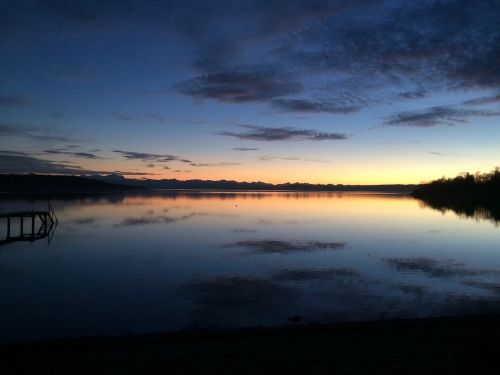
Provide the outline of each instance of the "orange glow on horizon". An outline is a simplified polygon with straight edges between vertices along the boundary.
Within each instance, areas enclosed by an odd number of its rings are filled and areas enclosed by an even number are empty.
[[[171,169],[165,169],[160,165],[153,167],[145,167],[144,165],[114,160],[90,161],[83,168],[98,171],[124,171],[128,172],[124,177],[140,179],[144,178],[156,180],[167,179],[189,180],[193,179],[208,180],[229,180],[243,182],[288,183],[295,183],[361,185],[400,184],[417,184],[434,180],[444,176],[453,177],[462,172],[488,172],[500,165],[500,161],[471,160],[453,164],[433,163],[426,159],[410,163],[403,160],[396,160],[389,163],[383,163],[378,160],[355,161],[347,160],[341,164],[327,163],[320,164],[295,162],[256,162],[239,166],[209,167],[185,167],[192,172],[184,172],[176,173],[177,168],[184,170],[181,165],[171,166]],[[134,175],[133,170],[137,170],[138,174]]]

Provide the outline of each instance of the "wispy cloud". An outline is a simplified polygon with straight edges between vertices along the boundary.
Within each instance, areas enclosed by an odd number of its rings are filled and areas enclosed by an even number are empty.
[[[493,117],[500,116],[500,111],[494,111],[482,110],[459,108],[461,107],[435,106],[421,110],[413,111],[406,111],[397,113],[387,118],[384,122],[385,125],[394,126],[425,127],[431,127],[441,125],[447,125],[451,126],[461,123],[466,123],[470,117]]]
[[[103,158],[93,153],[89,152],[74,152],[68,151],[64,149],[48,149],[50,150],[46,150],[42,151],[46,154],[59,155],[65,155],[72,156],[77,158],[96,159],[103,159]]]
[[[462,103],[465,105],[486,105],[491,104],[500,103],[500,94],[494,94],[496,95],[486,96],[480,97],[468,100]]]
[[[55,161],[37,158],[26,153],[17,151],[0,151],[0,173],[18,173],[23,174],[28,173],[51,174],[76,175],[103,174],[139,175],[155,175],[152,173],[139,172],[129,171],[116,171],[94,170],[90,170],[66,161]]]
[[[437,156],[445,157],[449,157],[449,155],[444,153],[432,151],[428,151],[429,154]]]
[[[219,162],[217,163],[190,163],[191,166],[196,167],[224,167],[237,166],[241,165],[241,163],[235,162]]]
[[[271,101],[271,105],[276,108],[283,111],[292,112],[325,112],[342,114],[346,114],[358,111],[362,108],[361,107],[353,104],[342,104],[325,102],[321,102],[302,99],[276,99]]]
[[[118,112],[114,112],[109,114],[116,119],[127,122],[144,122],[151,121],[159,124],[164,125],[168,123],[167,119],[162,115],[158,113],[151,113],[144,115],[135,115],[126,113]]]
[[[318,141],[331,140],[345,140],[349,137],[346,134],[321,132],[310,129],[300,129],[289,127],[265,127],[250,125],[239,125],[242,128],[247,130],[243,132],[237,132],[225,131],[218,133],[219,135],[235,137],[239,139],[257,141],[281,141],[304,140]]]
[[[235,103],[265,101],[274,98],[295,93],[300,92],[302,88],[300,84],[289,77],[272,69],[259,67],[253,67],[238,71],[236,70],[196,77],[180,83],[176,87],[181,93],[201,99],[212,99],[224,102],[231,102]]]
[[[404,102],[429,96],[440,89],[456,91],[472,88],[497,89],[500,82],[500,75],[496,64],[490,63],[499,59],[500,32],[497,25],[500,14],[500,7],[494,2],[473,2],[461,0],[402,3],[381,0],[349,2],[345,1],[292,3],[285,8],[278,3],[254,3],[243,10],[234,8],[230,3],[221,3],[219,10],[204,8],[203,14],[198,13],[201,21],[210,25],[213,32],[209,39],[203,36],[202,28],[188,21],[182,29],[197,47],[192,67],[206,73],[180,83],[176,88],[182,93],[199,98],[207,98],[229,103],[262,102],[281,111],[349,113],[362,109],[376,101],[399,100]],[[244,53],[241,40],[251,40],[258,55]],[[327,100],[317,99],[323,82],[330,82]],[[351,102],[338,102],[345,92],[356,93],[359,98]],[[274,69],[263,69],[258,62],[265,61],[278,67]],[[237,27],[226,21],[234,16],[241,20]],[[266,43],[273,40],[272,48]],[[361,85],[355,82],[374,83]]]
[[[236,148],[232,148],[232,150],[237,151],[245,152],[246,151],[256,151],[260,150],[258,148],[242,147],[234,147]]]
[[[16,125],[0,124],[0,135],[4,136],[28,138],[33,140],[40,141],[69,142],[78,142],[78,140],[70,138],[66,136],[60,134],[56,131],[52,129],[46,128],[27,128],[20,126]]]
[[[185,163],[192,163],[192,161],[187,159],[182,158],[178,156],[167,154],[160,154],[140,152],[129,151],[119,150],[113,150],[114,153],[118,153],[124,158],[128,160],[152,161],[157,162],[168,162],[177,161]]]
[[[398,97],[402,99],[411,99],[409,100],[420,99],[425,97],[429,94],[423,91],[418,90],[416,91],[410,91],[402,92],[398,94]]]
[[[263,161],[272,161],[276,160],[293,161],[301,161],[317,163],[331,163],[329,162],[331,161],[318,159],[302,158],[290,156],[279,156],[263,155],[258,157],[258,160]]]
[[[110,114],[110,115],[115,118],[122,121],[129,121],[127,122],[133,121],[137,121],[141,118],[139,116],[133,115],[128,114],[119,112],[114,112]]]

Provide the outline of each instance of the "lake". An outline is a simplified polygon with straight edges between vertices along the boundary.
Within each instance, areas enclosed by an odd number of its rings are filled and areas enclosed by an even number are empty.
[[[498,223],[483,212],[471,217],[434,209],[411,197],[389,194],[347,193],[253,192],[154,192],[149,194],[107,195],[54,199],[51,203],[60,221],[51,237],[32,242],[15,242],[0,247],[0,342],[49,338],[158,332],[201,327],[237,327],[277,325],[317,322],[358,321],[397,317],[401,318],[500,312],[500,230]],[[46,208],[47,200],[26,200],[3,197],[0,201],[0,212]],[[5,237],[6,225],[2,220],[0,236]]]

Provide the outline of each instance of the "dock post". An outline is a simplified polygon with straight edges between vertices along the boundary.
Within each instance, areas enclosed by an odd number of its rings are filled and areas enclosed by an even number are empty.
[[[23,237],[24,235],[24,216],[21,216],[20,219],[20,236]]]
[[[10,237],[10,229],[11,225],[10,220],[10,216],[8,216],[7,219],[7,239],[11,238]]]

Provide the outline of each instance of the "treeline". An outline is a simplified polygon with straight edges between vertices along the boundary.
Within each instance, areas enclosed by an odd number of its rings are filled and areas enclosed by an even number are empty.
[[[479,173],[473,174],[467,173],[463,173],[453,178],[443,178],[421,185],[414,190],[413,195],[418,198],[429,198],[433,197],[445,199],[466,199],[483,200],[500,199],[500,170],[498,167],[489,173]]]
[[[423,184],[413,192],[413,196],[419,199],[426,205],[443,212],[450,210],[462,216],[491,220],[496,223],[500,222],[500,169],[497,168],[491,172],[482,174],[480,173],[473,174],[467,173],[463,173],[453,178],[442,178],[427,184]]]
[[[111,183],[75,176],[49,175],[40,175],[32,174],[26,175],[0,174],[0,192],[5,193],[51,194],[56,193],[96,193],[116,191],[123,191],[137,188]]]

